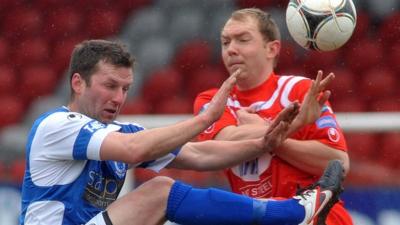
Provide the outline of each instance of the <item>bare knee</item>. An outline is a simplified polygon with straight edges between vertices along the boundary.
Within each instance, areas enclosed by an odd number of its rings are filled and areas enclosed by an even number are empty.
[[[172,179],[168,177],[162,176],[158,176],[148,181],[141,185],[141,186],[150,191],[153,193],[156,191],[157,192],[168,192],[168,194],[170,190],[175,181]]]
[[[106,210],[109,212],[110,217],[114,224],[125,224],[132,223],[132,221],[137,221],[133,224],[162,224],[165,219],[165,213],[170,190],[175,181],[171,178],[159,176],[161,177],[156,177],[144,183],[133,191],[127,194],[116,201]]]

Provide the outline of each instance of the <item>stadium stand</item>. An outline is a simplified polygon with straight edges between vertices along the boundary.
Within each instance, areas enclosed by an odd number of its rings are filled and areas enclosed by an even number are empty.
[[[191,113],[193,97],[199,92],[219,85],[226,76],[226,72],[221,65],[219,41],[220,28],[232,10],[241,7],[249,7],[256,6],[271,9],[282,29],[284,42],[278,71],[287,74],[301,74],[314,78],[316,69],[333,70],[338,75],[332,86],[333,91],[332,102],[337,112],[400,111],[400,79],[396,76],[400,71],[400,5],[399,1],[391,0],[385,2],[370,0],[365,5],[355,0],[358,10],[357,25],[354,35],[346,46],[330,53],[306,52],[291,41],[284,26],[284,12],[287,1],[279,0],[214,0],[210,1],[178,0],[121,0],[117,1],[105,0],[70,1],[66,0],[0,0],[0,6],[0,81],[0,157],[0,166],[7,159],[17,158],[12,169],[16,179],[20,179],[21,167],[18,160],[22,158],[26,134],[32,121],[39,113],[67,100],[69,91],[65,84],[69,79],[64,75],[73,46],[80,41],[89,38],[117,38],[126,43],[137,59],[137,71],[135,71],[135,91],[129,93],[129,98],[123,114],[170,114]],[[391,169],[398,175],[399,167],[395,152],[400,149],[399,134],[384,133],[379,135],[373,134],[348,134],[351,157],[353,161],[366,161],[372,164],[379,164]],[[203,175],[192,173],[193,182],[215,180]],[[0,170],[0,181],[4,175],[4,165]],[[365,180],[353,179],[354,183],[365,183]],[[146,177],[138,172],[139,181]],[[176,171],[171,171],[168,175],[175,176]],[[379,147],[382,154],[376,154]]]

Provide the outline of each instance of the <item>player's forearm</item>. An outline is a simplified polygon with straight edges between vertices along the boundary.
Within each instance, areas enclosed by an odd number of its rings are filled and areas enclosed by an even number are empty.
[[[230,141],[243,140],[250,139],[259,138],[263,137],[266,132],[268,128],[267,126],[263,125],[254,124],[250,124],[248,125],[244,125],[233,127],[233,126],[227,129],[225,128],[218,133],[215,138],[215,140],[226,140]]]
[[[334,159],[338,159],[343,161],[346,172],[347,173],[349,169],[349,161],[347,153],[330,147],[326,145],[314,140],[304,141],[292,139],[287,139],[280,148],[274,150],[277,156],[286,161],[295,167],[304,171],[311,174],[318,176],[322,174],[326,166],[330,160]]]
[[[266,152],[265,151],[261,137],[260,139],[253,139],[241,141],[216,141],[194,142],[186,144],[180,153],[184,158],[179,165],[174,166],[183,169],[187,169],[201,171],[219,170],[228,168],[245,161],[251,160]]]
[[[183,145],[192,139],[209,126],[210,126],[213,121],[201,115],[199,115],[188,120],[169,126],[165,127],[146,130],[136,133],[132,136],[131,143],[134,147],[131,149],[134,151],[142,151],[143,155],[142,159],[143,161],[150,160],[163,156],[167,154],[178,147]]]

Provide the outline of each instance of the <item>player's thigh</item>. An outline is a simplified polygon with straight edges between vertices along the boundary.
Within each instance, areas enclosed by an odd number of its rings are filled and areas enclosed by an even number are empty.
[[[165,215],[166,207],[170,190],[174,182],[171,178],[165,177],[156,177],[144,183],[137,188],[113,202],[107,209],[108,214],[113,224],[114,225],[136,224],[140,225],[147,224],[162,224],[165,220]]]

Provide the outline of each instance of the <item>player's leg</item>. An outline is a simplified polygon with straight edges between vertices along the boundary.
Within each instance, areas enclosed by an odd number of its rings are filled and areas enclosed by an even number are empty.
[[[107,212],[113,225],[153,225],[162,224],[166,221],[165,214],[168,197],[171,187],[175,181],[171,178],[159,176],[152,179],[144,183],[134,190],[118,199],[107,208]]]
[[[342,190],[342,183],[344,174],[344,170],[340,161],[331,161],[320,180],[311,187],[292,199],[284,200],[277,200],[261,201],[215,189],[196,189],[176,181],[172,187],[168,202],[167,211],[167,218],[172,221],[183,224],[200,225],[231,225],[260,224],[264,225],[273,224],[277,225],[282,224],[295,224],[306,225],[311,224],[321,210],[335,201]]]
[[[179,182],[174,182],[172,179],[164,177],[157,177],[145,183],[132,192],[112,203],[107,210],[108,216],[113,225],[139,224],[154,225],[161,224],[165,221],[165,217],[174,222],[182,224],[201,225],[236,225],[259,224],[264,225],[273,224],[277,225],[282,224],[298,224],[305,225],[310,224],[319,212],[340,194],[343,175],[343,168],[340,163],[330,163],[322,178],[316,184],[312,189],[305,190],[302,194],[291,199],[280,201],[281,200],[262,201],[220,190],[214,189],[197,189]]]

